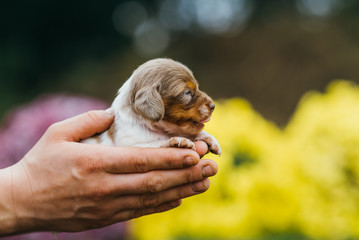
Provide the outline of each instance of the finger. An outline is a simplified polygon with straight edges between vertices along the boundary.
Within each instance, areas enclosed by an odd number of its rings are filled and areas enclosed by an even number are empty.
[[[212,176],[216,174],[218,170],[218,168],[215,162],[211,160],[202,160],[195,166],[183,169],[169,170],[171,171],[160,170],[152,171],[147,173],[118,175],[117,174],[109,175],[105,182],[98,183],[102,185],[106,185],[110,192],[119,195],[123,195],[144,194],[161,192],[166,190],[186,184],[196,182]]]
[[[153,170],[160,170],[184,168],[195,165],[200,161],[199,155],[195,151],[187,149],[163,148],[147,148],[125,147],[116,147],[96,145],[86,145],[87,149],[86,150],[87,154],[91,160],[96,161],[100,160],[104,170],[109,173],[141,173]]]
[[[183,200],[175,200],[177,201],[168,202],[160,205],[156,207],[147,208],[135,210],[132,210],[122,211],[116,214],[113,219],[115,223],[116,222],[128,220],[146,215],[163,212],[173,209],[181,205],[182,201]]]
[[[185,198],[202,193],[208,190],[210,183],[208,178],[199,181],[194,183],[187,184],[160,192],[140,195],[134,195],[122,196],[118,198],[113,205],[115,206],[119,206],[119,211],[131,209],[133,210],[138,209],[149,208],[153,208],[168,202],[171,202]]]
[[[195,147],[198,154],[202,157],[209,152],[208,147],[208,146],[205,142],[201,141],[196,141],[195,143]]]
[[[54,124],[50,127],[52,132],[58,138],[63,139],[67,141],[72,141],[77,142],[83,139],[85,139],[108,129],[112,123],[114,119],[114,115],[112,111],[108,110],[104,111],[105,110],[98,110],[96,111],[90,111],[65,120]]]

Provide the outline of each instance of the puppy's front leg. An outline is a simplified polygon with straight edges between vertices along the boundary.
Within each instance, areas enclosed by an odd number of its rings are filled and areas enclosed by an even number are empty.
[[[190,140],[186,138],[182,137],[172,137],[164,144],[160,147],[172,147],[185,148],[189,149],[196,150],[195,148],[195,144]]]
[[[221,148],[219,143],[213,136],[208,133],[204,131],[201,131],[195,139],[195,141],[202,141],[206,142],[209,148],[210,152],[215,153],[213,154],[221,155]]]

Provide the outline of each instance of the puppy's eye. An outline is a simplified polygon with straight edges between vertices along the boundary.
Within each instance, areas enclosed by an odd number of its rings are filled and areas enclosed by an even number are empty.
[[[189,90],[184,93],[184,94],[188,96],[192,96],[192,92]]]

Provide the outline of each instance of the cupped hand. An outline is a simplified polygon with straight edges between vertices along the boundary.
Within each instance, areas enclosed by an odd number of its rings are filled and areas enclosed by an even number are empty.
[[[206,144],[202,142],[196,142],[197,152],[188,149],[116,147],[78,143],[82,139],[87,138],[108,128],[113,121],[114,116],[104,111],[92,111],[52,125],[29,153],[17,164],[7,169],[3,170],[2,179],[7,179],[10,187],[5,189],[12,198],[8,198],[11,213],[6,225],[6,231],[0,227],[0,236],[17,233],[36,231],[79,231],[107,226],[111,224],[145,215],[169,210],[180,205],[182,199],[206,191],[209,187],[208,177],[215,175],[217,171],[217,165],[211,160],[200,160],[200,157],[207,153],[208,149]]]

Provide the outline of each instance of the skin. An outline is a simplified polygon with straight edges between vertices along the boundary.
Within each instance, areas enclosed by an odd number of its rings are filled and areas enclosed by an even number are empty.
[[[4,236],[36,231],[59,231],[74,232],[97,228],[149,214],[166,211],[179,206],[184,198],[205,192],[209,187],[208,177],[215,175],[218,169],[216,163],[210,160],[200,160],[200,156],[207,154],[208,148],[204,142],[196,142],[196,150],[169,148],[151,148],[115,147],[77,143],[82,139],[87,138],[97,133],[102,132],[109,128],[114,119],[113,113],[104,111],[92,111],[52,125],[34,147],[16,165],[0,170],[0,236]]]

